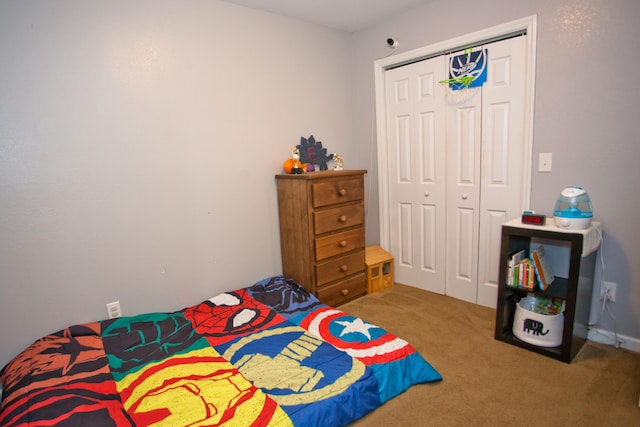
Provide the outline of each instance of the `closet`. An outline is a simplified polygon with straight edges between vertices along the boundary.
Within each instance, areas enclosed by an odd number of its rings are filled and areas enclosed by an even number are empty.
[[[439,82],[449,77],[450,58],[466,53],[461,51],[441,55],[384,70],[385,143],[384,162],[380,163],[381,174],[386,177],[388,199],[381,198],[389,220],[389,248],[395,259],[395,281],[487,306],[496,307],[501,224],[521,214],[523,204],[528,203],[528,193],[523,194],[523,185],[530,173],[525,131],[527,108],[527,34],[473,47],[473,50],[486,49],[487,61],[487,80],[477,93],[465,102],[457,103],[447,99],[445,90]]]

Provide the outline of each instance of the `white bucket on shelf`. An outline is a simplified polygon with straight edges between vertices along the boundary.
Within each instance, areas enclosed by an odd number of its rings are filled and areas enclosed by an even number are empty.
[[[556,347],[562,345],[562,338],[564,319],[563,314],[549,315],[537,313],[529,310],[532,297],[529,296],[520,300],[516,307],[512,328],[513,334],[519,339],[528,343],[543,347]]]

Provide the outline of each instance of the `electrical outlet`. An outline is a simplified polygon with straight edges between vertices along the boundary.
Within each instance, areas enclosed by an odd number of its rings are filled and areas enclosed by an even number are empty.
[[[121,306],[119,301],[117,301],[106,304],[109,319],[118,318],[122,316]]]
[[[616,292],[617,284],[613,282],[608,282],[604,281],[601,283],[600,292],[600,300],[604,300],[606,295],[608,295],[608,301],[613,302],[617,301],[616,300]]]

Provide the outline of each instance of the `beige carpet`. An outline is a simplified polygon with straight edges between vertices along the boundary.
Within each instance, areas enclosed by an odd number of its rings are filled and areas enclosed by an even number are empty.
[[[640,426],[640,410],[638,403],[640,392],[640,354],[588,341],[572,363],[568,364],[495,340],[494,335],[495,310],[403,285],[396,285],[391,289],[365,296],[339,307],[343,311],[382,327],[408,341],[441,373],[444,381],[414,386],[365,417],[351,424],[358,427],[379,426]]]

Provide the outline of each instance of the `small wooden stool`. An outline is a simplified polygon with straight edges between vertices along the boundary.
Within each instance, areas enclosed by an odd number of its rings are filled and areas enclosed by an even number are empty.
[[[394,284],[393,271],[393,256],[379,246],[369,246],[365,248],[365,261],[367,273],[367,293],[373,293],[390,287]]]

